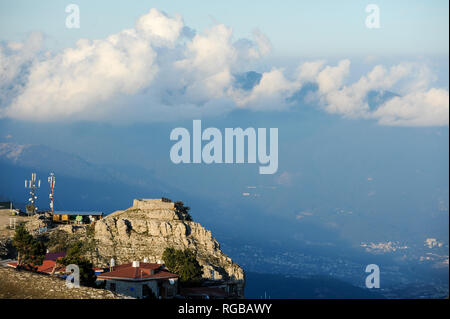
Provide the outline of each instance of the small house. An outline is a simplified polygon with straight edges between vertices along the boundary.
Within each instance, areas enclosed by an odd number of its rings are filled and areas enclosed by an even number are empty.
[[[169,272],[160,264],[132,261],[134,262],[112,267],[111,271],[102,273],[97,276],[97,281],[105,281],[105,288],[111,291],[136,298],[150,298],[154,297],[164,299],[174,298],[178,291],[178,275]]]

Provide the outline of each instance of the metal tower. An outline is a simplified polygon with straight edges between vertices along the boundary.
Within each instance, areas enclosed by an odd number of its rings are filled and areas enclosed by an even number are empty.
[[[50,200],[50,209],[52,214],[53,214],[54,208],[54,195],[55,178],[54,173],[50,173],[50,176],[48,177],[48,181],[50,185],[50,192],[49,196]]]
[[[33,205],[34,209],[33,214],[37,211],[37,208],[35,204],[36,202],[37,197],[36,192],[37,188],[40,188],[40,180],[36,180],[36,173],[32,173],[31,180],[25,180],[25,188],[29,188],[30,190],[30,197],[28,201]]]

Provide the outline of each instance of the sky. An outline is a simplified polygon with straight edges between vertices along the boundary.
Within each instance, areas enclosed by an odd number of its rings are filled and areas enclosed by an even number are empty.
[[[270,38],[278,55],[288,56],[307,55],[350,55],[377,55],[417,55],[428,54],[437,55],[448,54],[449,46],[448,20],[449,4],[446,0],[422,1],[358,1],[354,0],[344,1],[319,0],[319,1],[274,0],[254,1],[208,1],[194,0],[188,2],[179,0],[171,1],[91,1],[76,1],[80,8],[81,29],[65,29],[65,7],[72,2],[59,0],[42,2],[18,0],[16,1],[0,1],[0,39],[16,41],[23,38],[27,32],[38,31],[45,33],[50,44],[59,48],[73,45],[78,38],[102,38],[108,35],[133,26],[136,19],[153,7],[172,15],[178,12],[182,15],[186,24],[197,30],[202,30],[216,23],[221,23],[233,27],[236,37],[248,37],[254,28],[258,28]],[[370,3],[377,4],[380,8],[381,29],[367,29],[364,24],[367,14],[364,8]]]
[[[311,83],[318,87],[305,98],[315,101],[322,111],[347,117],[375,120],[381,125],[412,126],[448,126],[448,4],[444,2],[381,2],[376,5],[377,11],[366,12],[366,4],[359,2],[281,2],[248,2],[244,5],[223,2],[191,3],[186,8],[181,2],[153,3],[151,10],[145,2],[133,2],[133,5],[79,2],[79,28],[68,27],[67,21],[74,13],[65,11],[66,2],[50,2],[37,6],[35,2],[2,3],[0,55],[0,117],[27,121],[50,122],[95,121],[120,123],[174,121],[195,117],[215,117],[237,109],[247,109],[263,112],[275,110],[284,112],[292,109],[295,97],[305,91]],[[393,98],[384,100],[376,109],[370,106],[367,98],[372,92],[386,92]],[[377,14],[376,28],[369,28],[367,17]],[[246,72],[259,71],[258,78],[246,79]],[[245,81],[254,81],[241,88],[242,75]]]

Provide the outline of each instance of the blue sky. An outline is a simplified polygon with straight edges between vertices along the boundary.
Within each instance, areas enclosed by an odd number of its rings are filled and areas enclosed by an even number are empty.
[[[64,9],[71,1],[33,1],[17,0],[0,2],[0,40],[21,40],[29,31],[42,31],[47,37],[47,44],[59,48],[73,45],[75,41],[82,37],[93,39],[102,38],[108,35],[133,26],[137,18],[153,7],[172,15],[177,12],[183,16],[185,24],[197,30],[201,30],[217,22],[233,27],[235,37],[247,37],[254,28],[258,28],[268,36],[274,47],[274,53],[282,56],[327,54],[328,56],[341,55],[422,55],[426,54],[439,55],[448,55],[449,41],[448,25],[449,15],[448,1],[324,1],[269,0],[261,1],[198,1],[128,1],[72,1],[80,6],[81,20],[81,28],[77,30],[65,28],[64,22],[66,15]],[[381,29],[366,29],[364,22],[366,17],[365,6],[371,2],[380,6]]]

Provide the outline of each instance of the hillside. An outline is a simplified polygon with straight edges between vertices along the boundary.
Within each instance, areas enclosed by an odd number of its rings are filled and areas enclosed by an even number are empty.
[[[0,299],[122,299],[126,296],[119,295],[106,290],[83,287],[70,289],[65,285],[65,281],[57,278],[25,271],[17,271],[11,268],[7,268],[0,265]]]
[[[98,256],[93,262],[98,266],[108,266],[112,257],[120,264],[136,260],[148,259],[151,263],[162,259],[162,255],[165,249],[170,247],[178,249],[190,249],[196,253],[198,262],[203,268],[203,277],[207,279],[222,280],[236,285],[238,290],[242,292],[244,285],[244,273],[243,269],[222,252],[219,244],[212,236],[211,232],[207,230],[198,223],[182,219],[177,213],[173,202],[164,202],[160,199],[147,199],[143,200],[134,200],[133,206],[126,210],[116,212],[97,222],[95,226],[95,239],[97,243]]]

